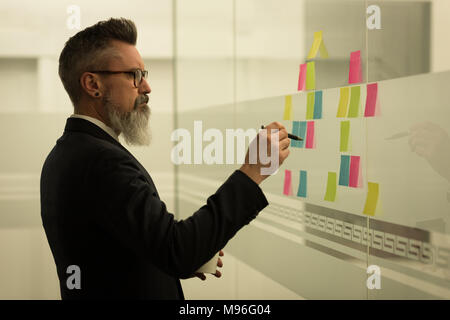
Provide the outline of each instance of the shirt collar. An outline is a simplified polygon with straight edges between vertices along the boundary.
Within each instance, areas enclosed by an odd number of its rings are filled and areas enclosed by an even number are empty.
[[[102,129],[111,136],[118,142],[120,143],[118,136],[113,129],[106,125],[101,121],[95,118],[89,116],[78,114],[73,114],[69,117],[74,118],[79,118],[87,120],[96,125]]]

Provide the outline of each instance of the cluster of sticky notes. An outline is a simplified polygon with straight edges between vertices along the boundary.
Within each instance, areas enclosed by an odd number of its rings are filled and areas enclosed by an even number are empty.
[[[315,90],[315,61],[309,61],[309,62],[301,64],[300,67],[298,82],[298,91],[307,90]],[[314,39],[307,58],[309,60],[316,58],[319,51],[320,53],[320,58],[328,58],[328,52],[324,43],[322,31],[318,31],[314,33]]]
[[[328,52],[325,46],[323,39],[323,33],[322,31],[318,31],[314,33],[314,38],[313,43],[308,54],[307,59],[314,59],[317,55],[317,54],[320,50],[320,54],[321,58],[328,58]]]
[[[360,163],[360,156],[341,155],[340,171],[339,176],[339,185],[344,186],[353,187],[355,188],[361,186],[361,179],[362,179]]]
[[[312,149],[315,148],[315,141],[314,137],[315,133],[315,126],[314,121],[293,121],[292,134],[302,138],[304,140],[300,141],[291,139],[291,147]]]
[[[340,96],[337,114],[338,118],[348,117],[349,118],[355,118],[359,116],[360,96],[360,86],[355,86],[351,87],[344,87],[340,88]]]
[[[300,65],[300,70],[298,84],[298,91],[307,90],[314,90],[315,88],[315,64],[312,60],[312,62],[308,62]]]
[[[360,101],[361,91],[360,86],[353,86],[351,87],[344,87],[340,88],[340,95],[337,113],[337,118],[345,118],[343,117],[354,118],[359,117]],[[375,116],[378,111],[377,105],[378,105],[378,83],[367,84],[366,88],[367,92],[364,116],[367,117],[371,117]]]
[[[302,169],[299,173],[299,183],[297,192],[297,196],[300,197],[306,198],[307,196],[307,172],[303,170]],[[291,196],[293,195],[292,184],[292,174],[291,170],[285,170],[284,185],[283,195]]]
[[[320,89],[319,91],[309,92],[306,97],[307,99],[306,119],[321,119],[322,117],[322,99],[323,93]]]

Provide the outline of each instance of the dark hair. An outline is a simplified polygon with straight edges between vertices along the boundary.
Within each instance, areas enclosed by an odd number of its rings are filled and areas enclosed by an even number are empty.
[[[111,40],[117,40],[136,45],[137,33],[136,27],[133,21],[124,18],[116,19],[112,18],[108,20],[102,21],[79,32],[73,36],[66,42],[59,58],[59,75],[64,86],[75,108],[81,97],[82,89],[80,83],[80,78],[83,73],[92,69],[102,68],[106,67],[110,57],[114,56],[114,49],[111,44]]]

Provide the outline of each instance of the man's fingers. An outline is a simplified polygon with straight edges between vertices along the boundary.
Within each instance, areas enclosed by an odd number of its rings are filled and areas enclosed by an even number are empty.
[[[205,279],[206,281],[206,275],[203,273],[195,273],[195,276],[199,278],[204,281]]]
[[[287,149],[290,145],[290,139],[288,138],[286,138],[280,141],[280,149],[283,150]]]
[[[222,275],[220,271],[216,270],[215,274],[214,275],[215,277],[220,278]]]
[[[223,267],[223,263],[221,259],[219,257],[217,265],[219,267]]]
[[[273,122],[269,124],[270,125],[265,126],[265,128],[270,130],[271,129],[279,129],[277,130],[287,129],[279,122]]]

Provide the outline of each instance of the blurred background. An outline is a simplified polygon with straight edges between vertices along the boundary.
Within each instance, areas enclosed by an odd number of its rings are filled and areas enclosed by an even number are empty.
[[[361,50],[364,83],[377,82],[382,86],[404,90],[395,102],[405,110],[411,109],[411,118],[420,118],[414,108],[427,108],[404,103],[405,97],[423,87],[418,83],[431,83],[424,95],[436,96],[433,83],[439,84],[438,102],[447,102],[448,72],[450,68],[450,45],[448,39],[450,28],[450,0],[219,0],[158,1],[154,0],[108,1],[42,1],[5,0],[0,3],[0,200],[0,299],[60,299],[56,269],[40,219],[39,188],[40,171],[45,158],[63,131],[66,120],[74,110],[58,76],[58,59],[65,42],[79,30],[71,25],[79,7],[80,29],[112,17],[125,17],[134,21],[138,30],[137,47],[149,72],[152,143],[149,147],[127,147],[148,170],[169,210],[181,219],[194,213],[238,165],[172,165],[170,154],[173,144],[169,137],[175,128],[192,128],[194,120],[205,120],[205,126],[223,129],[256,126],[255,117],[282,122],[284,95],[297,94],[299,65],[305,62],[315,31],[322,30],[330,57],[316,62],[316,87],[331,94],[347,84],[350,51]],[[432,204],[413,215],[400,203],[391,211],[387,200],[383,216],[373,219],[346,207],[331,207],[319,201],[282,198],[279,179],[262,188],[270,193],[271,207],[266,211],[306,212],[310,203],[319,212],[339,209],[345,221],[394,233],[402,234],[436,247],[433,263],[422,264],[371,251],[368,246],[355,247],[320,235],[306,228],[285,229],[290,220],[259,220],[245,228],[224,249],[222,278],[208,277],[207,282],[196,279],[182,280],[186,299],[379,299],[450,298],[449,202]],[[374,292],[366,287],[366,267],[374,263],[382,267],[382,275],[388,275],[380,290]],[[370,4],[381,8],[381,29],[369,30],[366,24]],[[438,177],[432,183],[443,195],[450,191],[449,182]],[[450,119],[447,106],[439,105],[441,119]],[[367,136],[360,147],[370,154]],[[441,121],[440,126],[448,132],[449,120]],[[370,130],[371,123],[363,123],[362,130]],[[434,214],[427,218],[428,210]]]

